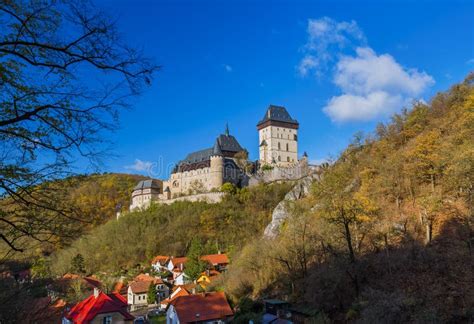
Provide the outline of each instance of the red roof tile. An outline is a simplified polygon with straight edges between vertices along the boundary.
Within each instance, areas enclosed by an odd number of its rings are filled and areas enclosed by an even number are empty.
[[[204,255],[200,258],[203,260],[207,261],[212,264],[214,265],[221,264],[228,264],[229,262],[229,260],[226,254],[213,254],[209,255]]]
[[[233,312],[228,303],[224,293],[222,292],[215,292],[211,293],[206,293],[194,295],[181,296],[172,301],[170,304],[174,306],[178,316],[180,323],[189,323],[199,321],[205,321],[222,319],[233,315]]]
[[[66,316],[66,318],[72,321],[76,324],[89,324],[98,314],[105,313],[112,313],[116,312],[121,314],[125,320],[134,320],[133,316],[127,312],[127,300],[118,293],[106,294],[100,291],[97,297],[93,294],[73,307]]]

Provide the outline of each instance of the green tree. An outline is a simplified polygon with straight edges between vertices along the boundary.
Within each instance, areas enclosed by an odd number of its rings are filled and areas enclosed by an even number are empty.
[[[83,255],[79,253],[72,259],[71,263],[71,267],[73,272],[75,273],[84,274],[85,272],[84,259]]]
[[[233,195],[237,192],[237,189],[235,185],[229,182],[225,182],[221,187],[221,191],[228,194]]]
[[[152,304],[156,303],[157,299],[157,292],[156,285],[152,282],[149,287],[147,295],[147,302],[148,304]]]
[[[199,238],[193,238],[187,255],[187,260],[185,268],[185,274],[193,281],[199,278],[200,274],[205,270],[206,263],[201,260],[202,252],[202,244]]]

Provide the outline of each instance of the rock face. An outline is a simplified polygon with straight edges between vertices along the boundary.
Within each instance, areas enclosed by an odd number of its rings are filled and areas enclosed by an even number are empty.
[[[264,233],[264,237],[270,239],[277,237],[280,232],[280,227],[284,222],[290,215],[289,209],[292,201],[293,202],[300,199],[305,197],[309,192],[311,185],[315,180],[319,180],[319,175],[313,173],[297,181],[294,187],[286,194],[284,198],[276,207],[273,211],[272,216],[272,220],[265,229]]]

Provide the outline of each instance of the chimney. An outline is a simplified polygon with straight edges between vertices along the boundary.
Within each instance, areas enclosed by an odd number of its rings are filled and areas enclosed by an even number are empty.
[[[100,290],[96,287],[94,287],[94,297],[97,298],[98,298],[99,294],[100,294]]]

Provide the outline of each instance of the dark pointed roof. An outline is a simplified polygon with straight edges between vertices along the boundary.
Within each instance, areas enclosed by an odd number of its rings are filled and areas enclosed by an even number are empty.
[[[267,110],[263,118],[258,122],[257,127],[270,125],[271,122],[275,122],[283,127],[287,126],[291,126],[292,128],[296,128],[300,125],[296,120],[291,117],[286,108],[282,106],[270,105]]]
[[[188,154],[185,159],[179,162],[178,165],[197,163],[206,161],[210,160],[210,157],[214,155],[221,156],[225,155],[225,153],[233,154],[244,150],[240,145],[237,140],[234,136],[229,134],[228,126],[226,126],[225,134],[222,134],[217,137],[213,147],[193,152]]]
[[[217,138],[217,142],[222,152],[223,151],[232,152],[236,153],[242,151],[243,151],[243,149],[238,142],[234,136],[227,134],[222,134]]]
[[[148,188],[155,189],[159,189],[161,188],[160,181],[155,179],[150,179],[148,180],[142,180],[137,184],[133,190],[150,189]]]
[[[217,138],[213,148],[213,155],[218,156],[222,156],[222,151],[219,144],[219,140],[218,142]]]

